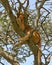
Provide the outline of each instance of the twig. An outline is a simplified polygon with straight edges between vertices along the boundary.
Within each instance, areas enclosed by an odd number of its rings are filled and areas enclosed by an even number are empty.
[[[42,20],[41,25],[42,28],[48,40],[47,43],[49,40],[48,35],[46,33],[44,29],[42,23],[43,25],[43,23],[46,19],[47,17],[50,13],[48,10],[43,7],[43,9],[47,11],[48,13],[44,18],[44,20]]]

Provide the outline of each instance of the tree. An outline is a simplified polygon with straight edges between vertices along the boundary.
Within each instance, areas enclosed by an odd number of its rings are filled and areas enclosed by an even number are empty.
[[[13,65],[19,65],[19,63],[17,59],[19,59],[19,61],[24,60],[25,60],[25,57],[27,57],[33,54],[34,56],[34,65],[47,65],[49,64],[51,55],[50,50],[49,52],[48,50],[50,46],[50,44],[48,47],[47,45],[51,43],[52,43],[52,32],[51,34],[52,30],[51,28],[52,26],[51,27],[52,22],[51,24],[49,17],[50,19],[50,15],[48,15],[52,12],[50,11],[49,13],[49,9],[48,11],[44,6],[46,6],[46,4],[44,4],[48,1],[47,0],[43,0],[43,1],[36,0],[35,6],[37,7],[33,10],[31,10],[28,8],[29,4],[29,0],[24,0],[26,1],[22,2],[19,0],[16,1],[12,0],[0,0],[0,3],[1,7],[0,7],[3,11],[0,12],[1,16],[0,15],[1,27],[2,29],[0,33],[1,34],[0,37],[1,37],[0,40],[1,41],[0,46],[0,55],[2,60],[2,57],[7,60],[7,61]],[[25,42],[24,39],[22,43],[26,45],[25,46],[21,48],[21,49],[26,51],[28,54],[27,54],[23,51],[25,55],[26,56],[23,56],[21,60],[18,56],[20,55],[19,51],[21,51],[19,45],[21,44],[21,39],[20,41],[18,40],[22,38],[20,37],[22,37],[26,36],[25,32],[22,31],[17,23],[16,18],[16,13],[20,14],[21,11],[23,11],[25,17],[25,21],[29,21],[28,22],[29,26],[31,23],[31,27],[33,27],[33,30],[35,26],[36,30],[38,30],[38,32],[40,32],[42,42],[43,42],[46,44],[41,46],[43,47],[44,46],[43,50],[42,50],[36,45],[34,45],[33,41],[27,37],[28,38],[27,41],[25,37]],[[37,53],[38,49],[41,53],[41,56],[44,57],[45,61],[45,64],[40,59],[41,63],[42,64],[39,64],[38,57],[38,51]],[[49,53],[48,55],[44,54],[43,52],[44,50],[48,51]],[[29,19],[27,20],[27,14],[26,14],[29,10],[30,15],[29,13]],[[10,49],[9,47],[10,51],[9,53],[8,49],[8,44],[10,47],[10,44],[12,48]],[[6,46],[6,49],[8,50],[5,50],[4,46]],[[14,46],[15,44],[15,48],[14,50]],[[25,47],[27,48],[29,49],[25,49]],[[48,12],[47,13],[47,14],[44,13]],[[46,27],[47,25],[48,27],[49,28]],[[21,55],[23,55],[22,52]],[[3,63],[1,62],[0,62],[1,64]],[[19,3],[19,7],[18,5]],[[3,6],[3,10],[2,8]],[[18,39],[16,38],[20,38]],[[46,48],[47,47],[47,50]]]

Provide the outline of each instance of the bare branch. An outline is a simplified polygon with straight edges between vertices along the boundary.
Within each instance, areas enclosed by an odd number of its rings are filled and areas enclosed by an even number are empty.
[[[46,33],[43,27],[43,23],[46,19],[47,17],[50,13],[48,10],[43,7],[43,9],[47,11],[48,13],[47,14],[41,22],[41,26],[48,40],[47,43],[49,40],[48,35]]]
[[[25,11],[26,11],[28,6],[29,6],[29,0],[26,0],[23,2],[25,3],[21,3],[20,0],[18,0],[20,7],[19,5],[19,10],[20,12],[21,8]],[[27,3],[26,7],[23,6],[26,2],[27,1]]]
[[[42,0],[42,1],[37,0],[36,3],[37,14],[36,23],[36,27],[38,27],[38,22],[40,18],[41,14],[40,16],[40,10],[43,6],[46,0]],[[38,7],[39,2],[41,2],[39,6]]]
[[[18,60],[11,55],[13,54],[8,53],[10,52],[4,51],[4,50],[1,46],[0,48],[0,55],[4,58],[10,63],[13,65],[19,65]]]
[[[46,61],[46,65],[48,65],[50,62],[51,55],[49,54],[47,57]]]
[[[4,65],[4,63],[0,62],[0,64]]]

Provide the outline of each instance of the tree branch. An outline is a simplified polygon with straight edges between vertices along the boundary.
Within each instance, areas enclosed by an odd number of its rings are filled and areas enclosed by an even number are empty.
[[[11,55],[13,54],[8,53],[10,52],[4,51],[4,50],[1,46],[0,48],[0,55],[4,58],[10,63],[13,65],[19,65],[18,60]]]
[[[41,15],[40,14],[40,10],[43,6],[46,0],[41,1],[37,0],[36,3],[37,14],[36,23],[36,27],[38,27],[38,22],[39,20]],[[41,2],[39,6],[38,7],[39,2]]]

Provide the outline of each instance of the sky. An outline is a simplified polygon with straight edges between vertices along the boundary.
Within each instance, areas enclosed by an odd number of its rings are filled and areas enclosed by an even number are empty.
[[[30,57],[26,58],[27,61],[23,63],[20,63],[20,65],[33,65],[33,62],[34,58],[33,57],[35,56],[31,55]],[[30,0],[30,5],[29,5],[32,10],[35,6],[35,1],[37,0]],[[3,63],[5,63],[5,65],[12,65],[10,64],[5,60],[2,60]],[[51,60],[49,65],[52,65],[52,58],[51,56]],[[24,0],[22,0],[22,1],[23,1]],[[51,48],[51,50],[52,50],[52,49]],[[0,63],[0,65],[1,65],[1,64]]]

